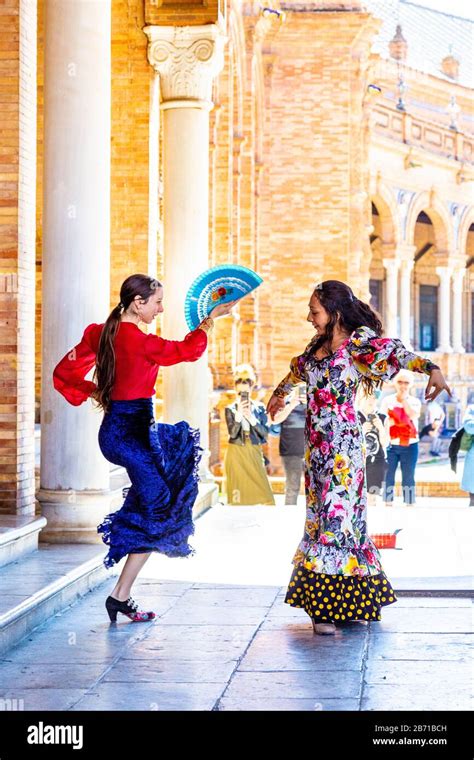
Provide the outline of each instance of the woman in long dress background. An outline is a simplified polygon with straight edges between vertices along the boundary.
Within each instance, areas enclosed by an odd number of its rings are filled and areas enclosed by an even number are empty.
[[[229,437],[229,444],[226,452],[224,465],[227,499],[228,505],[253,505],[257,504],[276,505],[265,467],[262,445],[266,443],[269,430],[267,414],[262,403],[251,399],[252,389],[256,382],[256,375],[251,365],[242,364],[235,368],[234,377],[236,400],[225,408],[225,416]]]
[[[305,485],[307,506],[304,533],[293,558],[293,569],[285,600],[290,605],[304,608],[311,619],[316,634],[334,634],[338,625],[353,621],[381,620],[380,608],[396,601],[394,592],[383,570],[380,555],[368,534],[365,465],[365,448],[362,430],[354,405],[355,394],[362,381],[368,394],[397,374],[402,367],[414,372],[429,374],[429,379],[425,394],[426,399],[434,398],[444,389],[451,393],[439,368],[430,361],[407,350],[399,339],[382,337],[382,322],[369,305],[356,298],[349,286],[337,280],[328,280],[316,286],[311,295],[307,320],[316,328],[316,334],[302,354],[291,359],[290,371],[277,386],[268,403],[267,410],[271,418],[285,405],[285,397],[298,383],[307,382],[307,417],[305,431]]]

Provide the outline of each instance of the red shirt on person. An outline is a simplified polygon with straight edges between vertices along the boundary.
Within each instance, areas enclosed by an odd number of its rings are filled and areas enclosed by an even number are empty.
[[[197,361],[207,348],[207,335],[205,331],[198,328],[187,334],[182,341],[167,340],[152,334],[144,334],[134,322],[120,322],[115,340],[115,380],[111,395],[111,400],[129,400],[152,397],[155,392],[154,388],[160,366],[169,366],[185,361]],[[80,343],[64,356],[54,369],[53,376],[54,387],[73,405],[78,406],[88,399],[96,388],[96,384],[84,378],[94,365],[103,324],[90,324],[85,330]]]

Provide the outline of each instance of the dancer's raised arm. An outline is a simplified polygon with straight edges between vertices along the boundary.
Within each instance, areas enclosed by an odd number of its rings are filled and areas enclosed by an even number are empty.
[[[361,326],[351,334],[348,349],[356,368],[361,375],[376,380],[388,381],[393,377],[403,368],[416,373],[429,374],[429,380],[425,392],[425,400],[433,400],[444,389],[451,395],[451,391],[439,367],[430,360],[408,350],[398,338],[379,337],[372,329],[366,326]]]

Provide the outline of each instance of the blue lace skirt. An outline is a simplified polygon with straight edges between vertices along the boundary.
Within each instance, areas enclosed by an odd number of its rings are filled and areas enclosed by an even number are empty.
[[[144,553],[156,551],[171,557],[184,557],[195,553],[188,543],[189,536],[194,533],[192,511],[198,492],[198,468],[202,452],[199,442],[199,431],[191,428],[187,422],[182,421],[174,425],[158,423],[154,421],[152,398],[127,401],[112,401],[110,410],[104,416],[99,432],[99,446],[105,458],[110,462],[125,467],[132,483],[122,507],[106,516],[97,529],[105,543],[111,548],[104,560],[105,567],[111,567],[129,553]]]

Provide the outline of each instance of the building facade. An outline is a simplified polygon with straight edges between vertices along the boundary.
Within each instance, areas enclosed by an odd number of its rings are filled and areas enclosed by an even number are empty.
[[[306,320],[308,300],[315,282],[331,278],[344,279],[382,314],[386,333],[439,362],[463,405],[467,404],[474,374],[473,273],[474,240],[472,79],[469,69],[471,23],[399,2],[270,2],[267,6],[235,0],[176,3],[159,0],[6,0],[2,7],[0,99],[3,140],[0,185],[0,360],[2,368],[0,410],[0,514],[28,516],[40,511],[49,521],[42,534],[49,541],[95,541],[95,527],[117,497],[108,464],[101,457],[96,440],[101,415],[90,405],[72,409],[52,390],[51,369],[91,321],[100,322],[117,301],[121,282],[133,271],[148,272],[165,283],[163,335],[178,340],[186,333],[183,305],[187,288],[197,274],[216,263],[235,262],[260,272],[265,282],[227,318],[218,321],[206,356],[196,364],[165,369],[157,389],[157,415],[172,422],[185,417],[199,427],[216,473],[224,455],[227,435],[218,415],[232,397],[232,370],[239,362],[253,363],[264,396],[287,371],[289,359],[305,346],[312,332]],[[206,462],[202,470],[203,498],[214,500],[217,491]],[[41,431],[41,467],[35,489],[35,420]],[[423,42],[415,32],[423,25]]]

